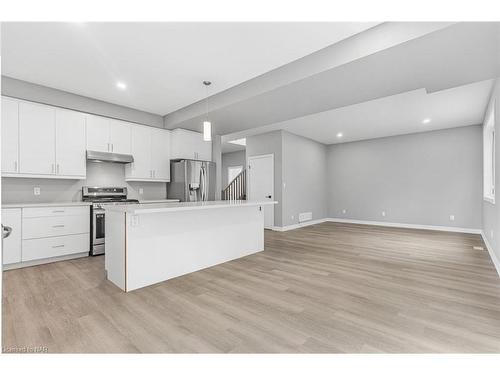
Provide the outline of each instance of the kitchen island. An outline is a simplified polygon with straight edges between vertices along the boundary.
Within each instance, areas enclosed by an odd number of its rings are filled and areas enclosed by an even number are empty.
[[[105,266],[108,280],[127,292],[258,252],[264,251],[264,211],[262,206],[277,203],[270,201],[255,202],[241,201],[210,201],[208,202],[188,202],[153,204],[113,205],[106,207],[106,219],[105,223],[106,245]]]

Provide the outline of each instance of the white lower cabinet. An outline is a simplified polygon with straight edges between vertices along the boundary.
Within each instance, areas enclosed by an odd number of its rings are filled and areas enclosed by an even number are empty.
[[[9,237],[3,239],[2,256],[3,264],[6,265],[21,262],[22,251],[21,232],[22,225],[21,220],[22,215],[21,208],[14,208],[10,209],[4,209],[3,208],[1,218],[3,226],[8,226],[12,228],[12,231]]]
[[[79,256],[88,253],[90,248],[90,206],[51,206],[49,207],[35,207],[2,209],[2,223],[13,228],[12,235],[4,240],[3,264],[18,267],[35,264],[39,261],[48,262],[58,260],[57,257],[73,255]],[[30,262],[25,264],[22,262]]]
[[[62,256],[90,251],[89,250],[89,234],[80,234],[78,235],[73,235],[53,237],[23,240],[22,247],[22,262]]]

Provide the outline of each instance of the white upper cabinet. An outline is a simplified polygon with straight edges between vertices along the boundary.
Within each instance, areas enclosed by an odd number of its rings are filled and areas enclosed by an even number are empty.
[[[110,136],[109,141],[111,149],[110,151],[114,153],[125,154],[131,154],[131,126],[133,125],[126,122],[110,119],[109,126],[109,132]]]
[[[55,108],[44,105],[20,102],[19,107],[19,126],[20,148],[20,173],[27,174],[50,175],[56,173],[55,156]]]
[[[211,161],[212,159],[212,142],[204,141],[202,133],[200,133],[183,129],[173,129],[171,135],[171,159],[189,159]]]
[[[170,179],[170,131],[146,126],[131,125],[131,142],[132,154],[134,157],[134,162],[126,165],[126,181],[157,181],[168,182]]]
[[[109,119],[103,117],[91,115],[87,115],[86,122],[86,146],[87,150],[97,151],[104,152],[110,152],[109,139]]]
[[[125,154],[131,154],[131,128],[132,124],[122,121],[107,118],[93,115],[87,115],[87,150]]]
[[[19,127],[18,123],[19,117],[19,101],[2,97],[1,104],[1,136],[2,140],[1,143],[2,173],[19,173]]]
[[[85,178],[86,174],[85,141],[85,115],[81,113],[46,105],[2,97],[2,175],[13,177],[56,178],[81,179]]]
[[[85,127],[86,121],[84,113],[60,109],[56,109],[56,174],[61,175],[85,178],[86,173],[85,136]]]
[[[151,139],[151,148],[152,162],[153,178],[157,180],[170,180],[170,143],[171,139],[170,131],[162,129],[156,129],[152,128],[151,131],[152,138]]]
[[[134,162],[126,165],[126,176],[127,180],[146,180],[152,178],[151,157],[151,131],[147,126],[134,125],[131,128],[131,144],[132,154],[134,158]]]

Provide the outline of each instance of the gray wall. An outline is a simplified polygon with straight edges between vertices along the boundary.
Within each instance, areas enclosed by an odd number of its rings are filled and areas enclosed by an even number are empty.
[[[246,167],[246,153],[243,149],[242,151],[236,151],[222,154],[222,189],[228,186],[229,182],[228,179],[228,175],[227,168],[234,166],[243,166],[244,170]]]
[[[459,227],[479,229],[482,223],[482,134],[481,125],[458,128],[334,145],[328,146],[328,196],[330,217],[403,223]],[[450,221],[449,215],[455,215],[455,221]],[[382,210],[386,210],[386,218],[381,215]],[[343,214],[341,209],[346,209],[347,213]]]
[[[114,118],[137,123],[162,128],[163,126],[163,116],[141,111],[82,96],[40,85],[3,76],[2,75],[1,87],[2,95],[9,96],[17,98],[61,107],[98,115]]]
[[[87,180],[46,179],[24,178],[2,178],[2,203],[15,203],[38,202],[43,203],[54,202],[81,201],[81,186],[128,186],[128,198],[137,199],[161,199],[166,197],[166,184],[155,182],[125,182],[125,169],[124,164],[87,162]],[[38,197],[33,195],[33,187],[41,187],[41,193]],[[139,187],[144,189],[143,194],[139,196]]]
[[[326,195],[327,181],[326,174],[327,170],[326,155],[326,145],[317,142],[285,131],[283,131],[282,166],[283,164],[283,187],[282,198],[283,202],[282,215],[282,225],[285,226],[298,223],[298,214],[304,212],[312,212],[314,220],[327,217],[327,204]]]
[[[500,197],[498,191],[500,191],[497,187],[497,193],[495,198],[496,204],[491,203],[483,200],[483,229],[485,236],[497,258],[500,262],[500,251],[498,237],[500,234],[500,223],[499,219],[500,215]],[[497,80],[496,84],[491,96],[487,111],[487,113],[492,110],[494,105],[495,117],[495,134],[500,134],[500,80]],[[500,186],[500,147],[496,146],[495,165],[495,185],[496,187]],[[497,136],[497,145],[499,144]]]
[[[274,207],[274,226],[282,226],[282,147],[282,141],[283,139],[281,130],[245,138],[246,140],[246,155],[247,161],[246,165],[248,165],[248,157],[266,154],[274,154],[274,199],[279,202]]]

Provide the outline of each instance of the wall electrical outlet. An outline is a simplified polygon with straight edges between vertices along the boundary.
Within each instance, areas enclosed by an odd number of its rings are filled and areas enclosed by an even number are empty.
[[[41,192],[41,191],[40,187],[34,187],[33,192],[33,193],[35,196],[39,196]]]
[[[291,215],[291,219],[294,220],[294,215]]]
[[[493,239],[494,237],[494,232],[492,229],[490,232],[490,238]]]
[[[345,209],[343,209],[342,212],[342,214],[346,214],[347,210]]]
[[[386,212],[384,211],[383,210],[381,214],[384,218],[386,216]]]
[[[141,196],[144,192],[143,188],[139,188],[139,193]]]
[[[455,216],[454,215],[450,215],[449,217],[450,221],[454,221],[455,220]]]

